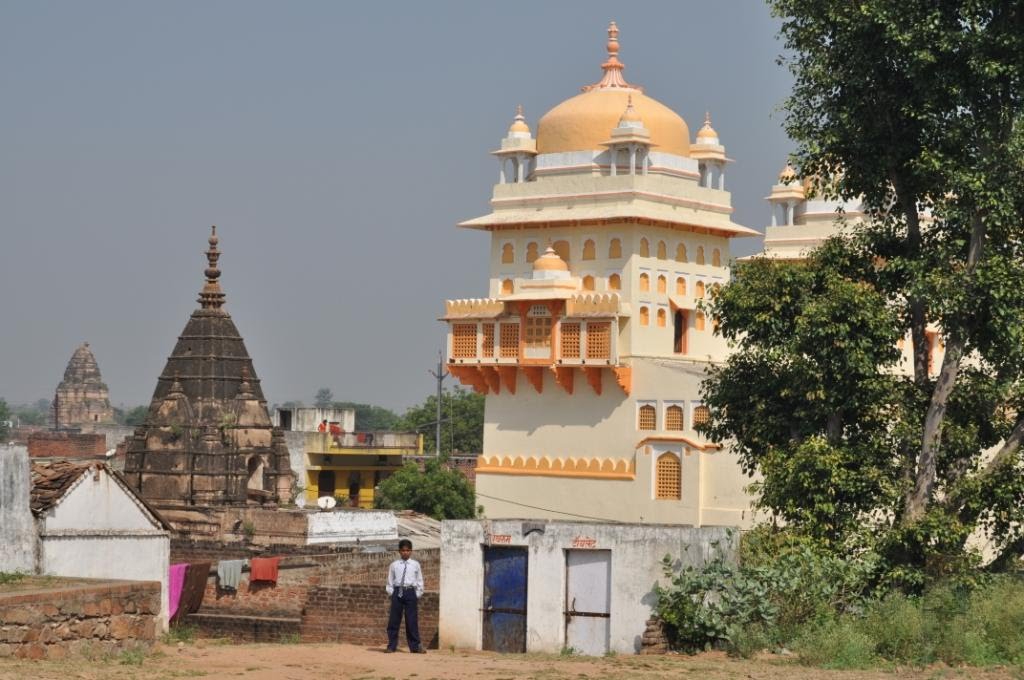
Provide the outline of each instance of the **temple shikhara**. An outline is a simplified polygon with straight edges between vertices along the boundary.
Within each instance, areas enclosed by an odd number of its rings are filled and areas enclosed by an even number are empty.
[[[697,434],[693,427],[709,416],[699,397],[699,385],[709,366],[727,356],[726,342],[715,334],[697,303],[729,280],[730,240],[760,234],[731,220],[731,200],[725,182],[728,158],[708,115],[692,141],[687,124],[679,115],[624,79],[616,25],[610,24],[602,78],[540,117],[535,138],[520,108],[496,152],[500,171],[488,214],[458,225],[491,232],[489,292],[487,298],[447,300],[444,319],[448,325],[448,370],[463,383],[486,395],[484,442],[476,477],[477,500],[488,518],[541,517],[745,526],[752,520],[743,476],[734,454]]]
[[[283,433],[272,425],[261,387],[242,338],[224,306],[225,296],[220,285],[218,238],[214,227],[208,242],[206,280],[198,300],[200,307],[192,313],[161,373],[145,421],[128,443],[124,475],[142,496],[161,510],[170,521],[179,526],[177,509],[270,504],[289,500],[293,477]]]
[[[103,382],[97,362],[90,348],[89,343],[85,342],[75,350],[67,366],[62,380],[56,389],[53,408],[56,429],[76,428],[86,431],[98,425],[110,424],[114,422],[113,408],[110,403],[107,385]]]

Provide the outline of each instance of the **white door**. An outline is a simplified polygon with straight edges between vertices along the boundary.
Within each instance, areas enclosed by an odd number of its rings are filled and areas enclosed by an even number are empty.
[[[566,647],[572,648],[578,653],[590,655],[603,655],[609,651],[610,625],[610,564],[611,550],[567,550],[566,555],[567,583],[565,609],[566,631]]]

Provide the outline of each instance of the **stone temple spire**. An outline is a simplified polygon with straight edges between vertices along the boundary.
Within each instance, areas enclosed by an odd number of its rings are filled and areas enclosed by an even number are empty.
[[[211,226],[211,235],[208,240],[209,248],[206,252],[208,266],[205,271],[206,281],[197,300],[203,309],[221,310],[225,297],[218,280],[221,274],[217,266],[220,253],[217,247],[219,240],[216,234],[216,226]]]

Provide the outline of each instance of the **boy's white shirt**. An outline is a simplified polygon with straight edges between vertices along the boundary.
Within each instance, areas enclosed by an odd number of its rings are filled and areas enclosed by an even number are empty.
[[[421,567],[418,561],[412,558],[406,560],[398,559],[392,562],[389,568],[386,589],[387,592],[390,596],[398,586],[407,587],[405,588],[414,587],[418,598],[422,597],[424,589],[424,582]],[[405,582],[401,583],[403,572],[405,573]]]

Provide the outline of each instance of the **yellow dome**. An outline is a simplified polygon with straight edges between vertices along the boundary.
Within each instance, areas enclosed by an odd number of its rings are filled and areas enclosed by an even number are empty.
[[[524,133],[529,134],[530,130],[525,120],[522,105],[517,105],[516,114],[513,122],[508,131],[510,133]]]
[[[602,66],[605,74],[598,83],[585,88],[584,92],[561,103],[549,111],[540,119],[537,129],[537,150],[540,154],[575,151],[602,150],[612,130],[616,128],[631,96],[633,108],[650,134],[651,144],[659,151],[685,156],[689,154],[689,129],[683,118],[658,101],[643,94],[642,90],[625,82],[621,74],[624,66],[618,59],[618,30],[613,21],[609,26],[608,59]]]
[[[709,140],[707,139],[717,140],[713,143],[717,143],[718,138],[718,134],[711,125],[710,117],[710,113],[707,111],[703,125],[696,135],[698,140]]]
[[[534,271],[568,271],[568,265],[554,250],[550,245],[543,254],[534,261],[533,266]]]

